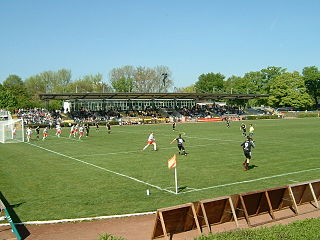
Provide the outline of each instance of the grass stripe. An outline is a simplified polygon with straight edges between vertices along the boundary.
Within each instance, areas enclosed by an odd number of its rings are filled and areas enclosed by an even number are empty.
[[[60,156],[74,160],[90,166],[106,171],[122,177],[127,178],[134,181],[144,184],[162,191],[165,191],[169,193],[175,194],[175,192],[168,190],[164,189],[160,187],[146,182],[130,176],[113,171],[99,166],[82,160],[69,156],[66,155],[49,149],[30,143],[26,143],[28,144],[41,149],[55,154]]]

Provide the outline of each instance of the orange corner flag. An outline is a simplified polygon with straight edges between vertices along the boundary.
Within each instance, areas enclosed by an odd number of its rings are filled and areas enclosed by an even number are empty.
[[[174,154],[168,161],[168,167],[169,169],[177,167],[176,166],[176,154]]]

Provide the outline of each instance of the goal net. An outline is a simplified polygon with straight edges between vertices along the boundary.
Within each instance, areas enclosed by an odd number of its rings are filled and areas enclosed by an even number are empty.
[[[0,121],[0,142],[3,143],[11,143],[24,142],[24,129],[23,120],[21,119],[12,119],[10,120]]]

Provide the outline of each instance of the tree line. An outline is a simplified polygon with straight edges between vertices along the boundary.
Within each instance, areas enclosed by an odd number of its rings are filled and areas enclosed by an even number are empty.
[[[115,68],[110,71],[108,78],[108,82],[104,82],[102,74],[87,75],[72,81],[71,70],[63,69],[56,71],[46,71],[25,79],[13,74],[8,76],[0,85],[0,108],[12,109],[19,108],[43,107],[43,103],[39,100],[39,93],[52,93],[115,92],[159,92],[157,93],[169,92],[174,86],[170,69],[166,66],[157,66],[153,68],[128,66],[124,66],[119,68]],[[277,67],[269,67],[258,71],[246,73],[243,77],[233,76],[226,78],[222,73],[209,73],[201,74],[196,82],[190,86],[179,88],[174,88],[175,92],[218,93],[247,94],[269,94],[268,98],[255,99],[250,101],[230,100],[230,104],[241,104],[260,105],[262,104],[274,107],[295,107],[303,109],[309,109],[317,104],[318,97],[320,94],[320,71],[318,67],[313,66],[303,68],[302,74],[297,71],[289,72],[285,68]],[[61,108],[61,102],[57,101],[50,101],[50,108],[55,109]]]
[[[249,101],[249,105],[253,106],[266,105],[273,107],[294,107],[302,109],[308,109],[317,106],[320,95],[320,72],[319,68],[315,66],[305,67],[301,74],[297,71],[289,72],[285,68],[272,66],[258,71],[246,73],[243,77],[236,76],[232,76],[227,79],[226,80],[224,75],[220,73],[209,73],[200,75],[197,81],[192,85],[178,90],[181,92],[214,93],[250,94],[266,94],[270,96],[267,98],[254,99]],[[248,104],[246,100],[230,100],[231,103],[240,104]]]

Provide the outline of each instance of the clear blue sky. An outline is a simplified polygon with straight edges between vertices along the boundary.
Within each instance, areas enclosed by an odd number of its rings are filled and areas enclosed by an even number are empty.
[[[200,74],[212,72],[221,73],[228,77],[232,75],[243,76],[245,72],[256,71],[269,66],[277,66],[286,68],[290,71],[300,71],[307,66],[320,66],[320,0],[271,0],[265,1],[251,0],[111,0],[0,0],[0,83],[11,74],[16,74],[24,79],[47,70],[55,71],[62,68],[71,69],[73,80],[88,74],[103,73],[104,81],[108,82],[108,73],[114,68],[126,65],[153,67],[160,65],[168,66],[173,74],[173,79],[177,87],[189,86],[195,82]]]

